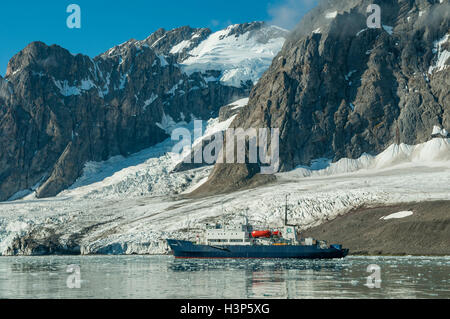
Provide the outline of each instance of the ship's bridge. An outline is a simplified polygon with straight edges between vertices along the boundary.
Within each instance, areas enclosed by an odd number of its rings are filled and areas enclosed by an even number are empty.
[[[250,245],[253,240],[251,236],[251,232],[252,230],[251,226],[246,225],[234,226],[224,226],[220,224],[213,225],[206,225],[205,239],[208,245]]]

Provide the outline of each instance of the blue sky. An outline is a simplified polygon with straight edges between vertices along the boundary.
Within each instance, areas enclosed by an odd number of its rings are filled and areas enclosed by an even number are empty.
[[[231,24],[255,21],[266,21],[287,28],[292,28],[299,20],[307,12],[316,4],[317,0],[198,0],[89,0],[24,0],[20,1],[1,1],[0,7],[2,14],[0,20],[0,74],[4,76],[9,59],[31,42],[39,40],[49,44],[58,44],[73,53],[80,53],[95,56],[118,44],[122,43],[132,38],[143,39],[159,28],[172,29],[180,26],[189,25],[193,27],[208,27],[215,31],[223,28]],[[81,13],[82,29],[69,29],[66,25],[66,20],[69,15],[66,11],[67,6],[72,3],[77,4],[81,7]]]

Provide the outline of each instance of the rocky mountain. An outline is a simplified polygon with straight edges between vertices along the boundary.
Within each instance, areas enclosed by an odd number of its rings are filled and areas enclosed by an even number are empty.
[[[450,38],[450,6],[447,0],[350,0],[346,1],[323,1],[301,21],[267,71],[251,92],[249,104],[239,114],[233,122],[232,127],[250,128],[273,127],[280,128],[280,152],[281,170],[286,171],[301,165],[309,166],[314,159],[325,158],[336,161],[342,158],[359,158],[363,153],[378,154],[394,143],[417,144],[429,140],[434,126],[450,129]],[[257,165],[217,164],[208,182],[196,192],[224,192],[254,184],[260,180],[272,180],[258,175],[259,169]],[[381,28],[368,28],[367,19],[370,14],[366,11],[370,4],[378,4],[381,9]]]
[[[31,43],[10,60],[5,78],[0,78],[0,178],[0,200],[6,200],[21,191],[36,190],[38,197],[54,196],[74,183],[81,173],[86,161],[102,161],[116,155],[126,156],[165,140],[170,127],[179,121],[189,121],[194,118],[207,119],[218,115],[220,107],[241,98],[248,97],[251,88],[267,68],[284,43],[288,31],[259,22],[235,25],[214,34],[208,29],[196,29],[184,27],[169,31],[160,29],[142,41],[132,40],[111,49],[93,59],[84,55],[73,55],[68,51],[56,45],[49,46],[40,42]]]

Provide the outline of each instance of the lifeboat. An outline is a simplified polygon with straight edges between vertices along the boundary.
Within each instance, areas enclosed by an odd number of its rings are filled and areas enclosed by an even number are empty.
[[[252,233],[252,237],[255,238],[270,238],[272,236],[272,232],[270,230],[266,230],[264,231],[253,231]]]

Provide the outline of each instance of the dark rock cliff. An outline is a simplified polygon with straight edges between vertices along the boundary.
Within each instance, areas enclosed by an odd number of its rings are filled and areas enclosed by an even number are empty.
[[[378,154],[393,143],[417,144],[429,140],[434,125],[450,129],[450,62],[447,58],[450,50],[450,6],[447,1],[431,0],[388,0],[370,1],[355,0],[351,1],[324,1],[301,21],[269,69],[251,92],[249,105],[241,111],[233,123],[234,127],[250,128],[273,127],[280,128],[280,169],[286,171],[301,165],[309,165],[313,159],[326,157],[336,161],[344,157],[357,158],[364,153]],[[248,165],[216,164],[209,181],[196,192],[217,192],[230,191],[252,183],[258,171]],[[382,29],[369,29],[367,25],[367,5],[375,3],[381,7]]]
[[[194,117],[205,119],[218,115],[219,108],[238,98],[248,97],[251,86],[234,87],[204,78],[212,73],[217,79],[219,71],[210,70],[206,76],[198,72],[190,75],[185,74],[178,63],[186,57],[189,49],[196,46],[210,35],[211,30],[183,27],[171,31],[159,30],[143,41],[132,40],[113,48],[93,59],[83,55],[73,55],[68,51],[56,45],[49,46],[40,42],[33,42],[10,60],[5,78],[0,78],[0,200],[6,200],[18,191],[35,188],[39,197],[53,196],[74,183],[81,174],[86,161],[101,161],[116,155],[127,155],[153,145],[167,138],[166,127],[174,122],[189,121]],[[189,41],[189,46],[171,55],[171,48],[183,41]]]

